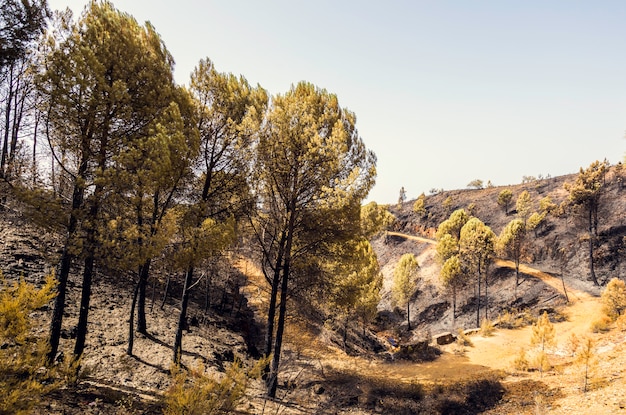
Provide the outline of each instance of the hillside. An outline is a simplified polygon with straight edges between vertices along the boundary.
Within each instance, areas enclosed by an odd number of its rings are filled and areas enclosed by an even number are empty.
[[[513,330],[499,329],[492,337],[471,336],[473,347],[429,345],[431,361],[398,360],[390,340],[407,345],[439,333],[476,326],[472,291],[458,297],[459,315],[452,319],[449,295],[440,288],[432,241],[433,229],[455,209],[474,205],[473,213],[498,233],[515,214],[506,215],[495,200],[504,186],[484,189],[448,191],[426,197],[427,216],[418,216],[412,210],[413,200],[391,210],[398,219],[394,232],[373,240],[385,280],[377,320],[362,337],[360,325],[351,328],[349,356],[340,347],[341,333],[320,322],[290,321],[278,401],[265,401],[261,382],[253,382],[239,413],[327,414],[416,413],[444,414],[573,413],[585,407],[584,413],[613,413],[625,407],[623,370],[626,360],[624,331],[615,330],[595,335],[599,360],[590,392],[580,395],[580,373],[565,350],[569,334],[589,334],[589,324],[599,313],[599,289],[587,280],[588,266],[580,222],[572,215],[548,218],[549,223],[534,240],[534,249],[516,299],[513,293],[514,277],[509,266],[493,267],[489,289],[489,317],[494,320],[507,309],[535,317],[540,309],[551,310],[559,340],[551,355],[555,368],[543,375],[536,372],[521,373],[512,370],[512,362],[521,347],[529,347],[530,327]],[[39,413],[68,414],[160,413],[160,397],[170,384],[169,365],[180,289],[175,280],[169,297],[162,306],[164,279],[156,279],[152,288],[155,302],[149,313],[149,335],[137,337],[134,357],[125,354],[132,281],[100,271],[94,289],[88,340],[79,385],[53,393]],[[267,288],[254,264],[234,257],[232,262],[221,264],[231,276],[228,284],[213,287],[209,308],[200,289],[193,300],[191,325],[185,333],[183,363],[190,368],[202,363],[210,374],[219,376],[236,356],[251,365],[263,335],[263,307]],[[52,268],[61,247],[55,237],[42,232],[21,213],[18,205],[10,205],[0,213],[0,267],[8,279],[23,277],[37,283]],[[607,192],[603,195],[599,222],[601,240],[596,271],[601,282],[625,275],[624,252],[626,196],[614,168],[607,177]],[[404,314],[392,307],[389,298],[390,277],[401,254],[415,252],[420,264],[420,284],[411,306],[415,329],[407,333]],[[568,198],[562,183],[575,180],[575,174],[508,187],[515,197],[524,190],[529,190],[535,203],[547,195],[557,204]],[[76,323],[79,280],[75,271],[61,349],[69,350],[72,340],[72,325]],[[560,289],[536,276],[541,272],[565,283],[569,291],[569,305]],[[46,335],[50,309],[39,310],[37,332]],[[564,262],[557,254],[562,247],[568,252]]]

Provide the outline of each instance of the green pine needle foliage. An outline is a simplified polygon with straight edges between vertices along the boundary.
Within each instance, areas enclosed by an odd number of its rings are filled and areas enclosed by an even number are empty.
[[[52,276],[48,276],[42,288],[38,289],[34,286],[23,281],[15,282],[7,281],[0,271],[0,344],[4,345],[0,350],[0,414],[27,414],[41,401],[41,397],[59,385],[55,379],[52,372],[45,367],[45,360],[48,349],[47,340],[32,336],[31,329],[31,313],[48,303],[55,295],[55,280]]]

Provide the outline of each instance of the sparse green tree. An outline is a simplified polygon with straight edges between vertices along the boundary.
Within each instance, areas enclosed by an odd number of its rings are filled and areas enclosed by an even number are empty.
[[[411,330],[410,315],[410,302],[412,297],[415,293],[417,287],[417,283],[416,279],[419,271],[419,265],[417,259],[414,254],[404,254],[400,259],[394,271],[394,275],[392,289],[392,294],[394,303],[401,307],[406,306],[408,330]]]
[[[251,222],[262,256],[262,269],[271,287],[264,353],[272,356],[270,372],[266,380],[268,396],[275,397],[290,287],[296,289],[296,275],[307,273],[309,284],[313,284],[316,273],[306,271],[309,264],[315,264],[312,258],[332,260],[332,252],[328,245],[351,239],[360,234],[360,205],[372,186],[375,175],[375,155],[367,150],[356,129],[356,118],[353,113],[340,107],[337,96],[306,82],[301,82],[286,93],[273,98],[259,138],[254,169],[254,193],[258,198],[259,213]]]
[[[450,212],[452,209],[453,204],[454,202],[452,198],[452,197],[448,196],[444,201],[442,205],[446,212]]]
[[[598,233],[598,213],[600,206],[600,200],[605,188],[605,176],[609,165],[606,160],[603,162],[595,161],[586,169],[581,168],[579,173],[574,183],[565,183],[564,187],[569,193],[569,200],[571,204],[579,208],[586,218],[589,244],[588,245],[588,252],[590,277],[595,285],[599,285],[595,272],[594,265],[594,248]]]
[[[413,205],[413,212],[417,214],[420,217],[424,217],[427,213],[425,205],[425,198],[426,198],[424,193],[422,193],[416,200]]]
[[[498,197],[497,202],[499,206],[503,207],[505,211],[505,215],[508,215],[508,210],[512,200],[513,194],[511,190],[509,189],[504,189],[499,193]]]
[[[472,180],[467,186],[468,188],[479,189],[483,189],[484,187],[483,181],[479,179],[474,179],[476,180]]]
[[[517,215],[523,222],[525,226],[527,221],[531,213],[532,207],[532,199],[530,193],[525,190],[518,196],[516,203],[516,207]]]
[[[209,59],[202,59],[191,74],[190,90],[195,106],[194,110],[200,142],[200,149],[194,168],[196,175],[186,195],[188,206],[181,222],[181,241],[187,245],[181,250],[185,254],[177,260],[185,272],[181,309],[174,344],[174,362],[179,365],[182,352],[182,338],[189,298],[189,292],[196,283],[195,269],[208,257],[217,255],[235,241],[236,222],[248,216],[252,205],[249,179],[251,172],[254,142],[258,136],[268,100],[267,92],[259,86],[251,87],[245,78],[218,72]],[[205,246],[195,246],[201,243]]]
[[[67,280],[73,260],[79,254],[84,258],[81,299],[74,355],[77,359],[84,351],[92,281],[96,259],[96,249],[104,195],[115,190],[105,178],[107,170],[117,168],[113,163],[114,157],[123,149],[134,145],[134,140],[146,134],[146,130],[174,100],[173,60],[159,36],[150,24],[141,27],[132,17],[119,11],[108,1],[94,2],[89,4],[77,23],[72,24],[70,34],[54,46],[46,58],[45,71],[38,80],[38,88],[44,100],[50,145],[56,159],[71,179],[72,195],[67,221],[67,234],[58,275],[58,294],[55,300],[50,332],[50,361],[54,358],[58,348],[65,303]]]
[[[453,313],[453,321],[456,317],[456,298],[458,290],[465,284],[465,274],[462,268],[458,255],[453,255],[444,262],[440,274],[440,278],[444,286],[449,289],[452,295]]]
[[[526,227],[521,219],[516,218],[509,222],[502,231],[498,238],[497,245],[497,250],[501,256],[514,262],[516,275],[515,282],[514,296],[517,298],[517,288],[519,285],[519,268],[521,260],[525,254],[526,248]]]
[[[539,237],[539,233],[543,226],[545,226],[546,220],[546,212],[533,212],[529,217],[527,221],[527,229],[533,231],[535,238]]]
[[[376,256],[370,243],[366,239],[361,239],[342,244],[337,248],[343,251],[339,256],[338,261],[333,261],[330,267],[334,277],[332,282],[330,295],[326,299],[334,309],[338,310],[340,315],[344,316],[344,348],[346,347],[348,326],[351,319],[356,316],[360,319],[364,332],[366,325],[376,313],[378,304],[380,300],[380,289],[382,285],[382,277]]]
[[[540,212],[544,212],[547,214],[551,214],[557,210],[559,206],[555,204],[550,196],[546,196],[540,200],[539,204]]]
[[[459,239],[460,253],[460,259],[462,263],[476,278],[477,294],[477,315],[476,326],[480,326],[481,282],[484,278],[485,284],[485,297],[486,307],[485,318],[488,318],[488,275],[489,267],[493,260],[495,251],[496,236],[490,228],[477,218],[470,218],[461,230]]]
[[[458,209],[451,213],[449,218],[440,223],[437,229],[435,236],[438,240],[446,234],[452,235],[454,239],[459,240],[462,227],[469,221],[470,215],[463,209]]]

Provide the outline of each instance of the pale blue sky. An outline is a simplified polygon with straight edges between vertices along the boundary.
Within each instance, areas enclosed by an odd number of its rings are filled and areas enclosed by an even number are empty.
[[[306,80],[337,94],[341,105],[356,113],[358,130],[366,143],[378,156],[378,179],[368,199],[383,203],[395,203],[402,185],[411,199],[433,188],[460,189],[476,178],[497,185],[520,183],[523,176],[571,174],[597,160],[622,161],[626,147],[626,1],[465,0],[363,1],[349,0],[293,1],[231,0],[114,0],[115,7],[131,14],[140,22],[151,21],[176,60],[176,81],[186,85],[191,71],[201,58],[209,57],[220,71],[244,75],[251,84],[259,84],[273,94],[286,92],[291,84]],[[48,0],[52,9],[70,8],[79,14],[87,0]]]

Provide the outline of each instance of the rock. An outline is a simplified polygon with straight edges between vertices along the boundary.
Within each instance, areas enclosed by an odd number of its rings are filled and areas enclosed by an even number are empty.
[[[435,340],[437,345],[445,345],[453,343],[456,339],[455,335],[449,332],[445,332],[438,335],[434,336],[434,340]]]

